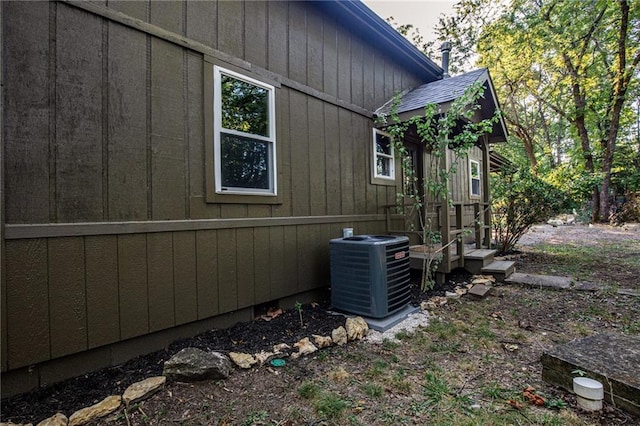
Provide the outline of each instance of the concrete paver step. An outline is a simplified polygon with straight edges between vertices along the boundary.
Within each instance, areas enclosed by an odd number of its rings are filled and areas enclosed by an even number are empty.
[[[515,271],[515,261],[494,261],[488,265],[481,268],[481,272],[484,274],[489,274],[494,276],[497,281],[501,282],[511,276]]]

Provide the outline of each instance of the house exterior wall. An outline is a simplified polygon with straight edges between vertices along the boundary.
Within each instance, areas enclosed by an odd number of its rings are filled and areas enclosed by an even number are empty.
[[[396,187],[370,183],[372,111],[398,91],[422,83],[419,78],[311,2],[145,2],[113,1],[70,4],[63,2],[3,2],[3,138],[4,193],[2,239],[2,348],[3,396],[122,360],[123,346],[133,355],[161,347],[167,339],[201,331],[214,319],[261,304],[324,288],[329,283],[328,240],[340,236],[342,227],[353,227],[356,233],[384,233],[384,206],[395,201]],[[206,74],[214,62],[276,84],[278,201],[270,203],[253,200],[207,203],[206,144],[213,143],[206,131]],[[60,360],[76,360],[84,353],[82,366],[60,368]]]

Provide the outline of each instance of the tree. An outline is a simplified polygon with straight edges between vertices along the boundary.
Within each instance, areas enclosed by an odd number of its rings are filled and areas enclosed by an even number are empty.
[[[640,60],[640,2],[618,1],[563,1],[533,2],[526,0],[515,0],[497,20],[484,28],[477,45],[482,64],[490,67],[494,72],[501,97],[517,99],[516,103],[506,102],[505,112],[514,132],[528,148],[527,154],[531,156],[532,134],[538,131],[531,121],[521,129],[523,105],[538,104],[544,117],[552,118],[556,124],[564,119],[569,125],[578,144],[584,169],[594,177],[591,192],[594,221],[608,220],[611,200],[610,195],[613,165],[625,107],[630,104],[628,94],[637,83],[638,67]],[[541,119],[540,124],[549,122]],[[536,166],[535,158],[531,163]]]

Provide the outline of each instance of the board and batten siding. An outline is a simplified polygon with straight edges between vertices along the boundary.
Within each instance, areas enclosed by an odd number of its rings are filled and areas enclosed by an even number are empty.
[[[3,34],[4,202],[2,310],[2,371],[14,370],[85,351],[99,350],[112,344],[324,287],[329,283],[328,240],[342,235],[342,227],[354,227],[356,233],[384,233],[384,206],[395,202],[396,187],[371,184],[371,112],[396,92],[422,83],[417,76],[398,65],[393,59],[312,4],[303,2],[142,2],[122,1],[92,2],[2,2]],[[255,78],[277,82],[277,142],[280,203],[207,203],[206,144],[211,143],[205,132],[207,56]]]

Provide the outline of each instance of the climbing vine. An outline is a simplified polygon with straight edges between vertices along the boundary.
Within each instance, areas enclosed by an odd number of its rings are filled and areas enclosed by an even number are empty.
[[[400,158],[403,176],[403,182],[396,197],[397,213],[402,214],[406,224],[418,231],[426,253],[423,264],[421,286],[423,291],[432,288],[435,283],[434,277],[444,250],[448,249],[457,240],[450,240],[448,233],[443,236],[436,227],[434,213],[438,212],[438,206],[448,210],[452,205],[450,187],[449,183],[458,170],[459,161],[467,157],[469,151],[483,135],[490,133],[494,124],[498,121],[498,111],[492,118],[474,122],[475,113],[481,108],[480,101],[485,93],[482,83],[474,83],[444,111],[437,104],[426,104],[423,115],[416,115],[404,121],[399,118],[398,110],[401,96],[395,95],[390,114],[378,116],[378,123],[390,134],[396,157]],[[417,136],[426,154],[422,180],[416,173],[415,166],[405,147],[404,140],[409,131]],[[458,234],[456,238],[462,238],[464,234]]]

